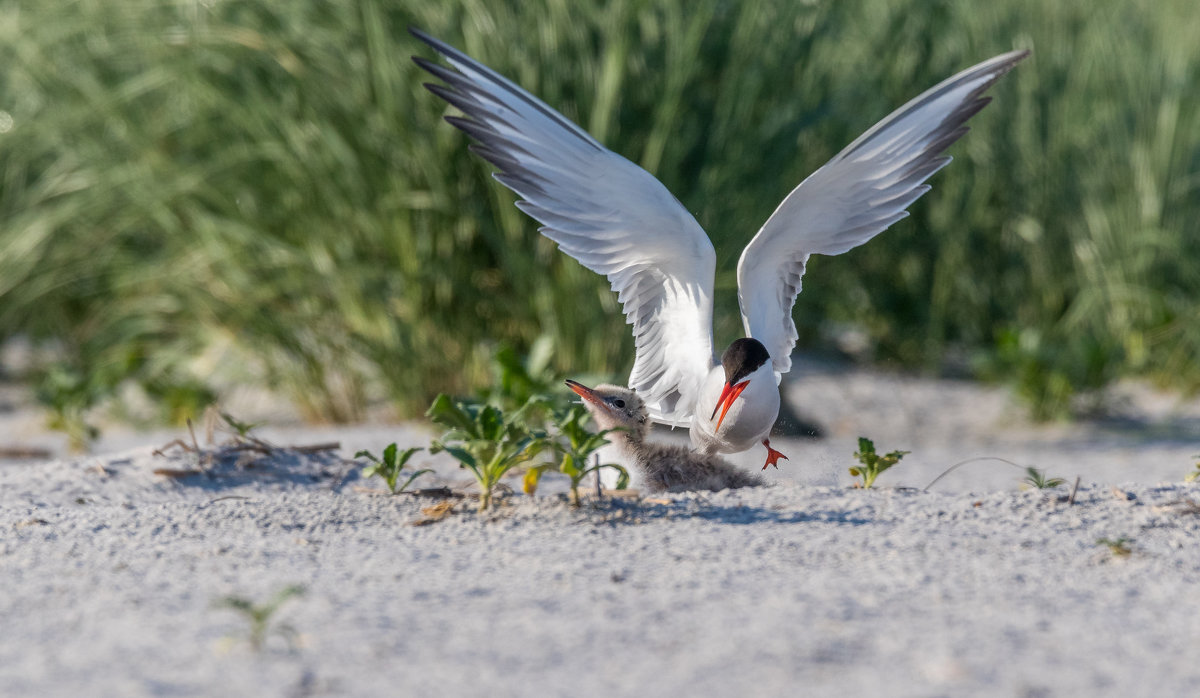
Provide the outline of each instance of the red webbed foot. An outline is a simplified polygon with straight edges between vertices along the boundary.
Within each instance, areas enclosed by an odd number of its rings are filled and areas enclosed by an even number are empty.
[[[781,452],[772,448],[769,443],[769,439],[764,439],[762,443],[767,449],[767,458],[762,470],[766,470],[767,466],[773,466],[778,469],[777,461],[782,458],[788,461],[788,457]]]

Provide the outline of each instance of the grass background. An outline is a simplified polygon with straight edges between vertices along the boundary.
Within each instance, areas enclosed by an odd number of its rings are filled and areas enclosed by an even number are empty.
[[[632,341],[605,282],[554,250],[442,119],[445,105],[424,90],[410,54],[432,55],[405,31],[417,25],[506,74],[663,180],[711,234],[718,254],[716,344],[738,337],[734,266],[743,245],[793,186],[889,111],[957,70],[1014,47],[1035,53],[992,90],[994,97],[909,217],[860,250],[811,262],[795,313],[803,347],[830,348],[848,333],[859,337],[858,358],[1011,382],[1041,416],[1064,414],[1077,394],[1130,374],[1188,391],[1200,386],[1200,20],[1192,0],[1110,0],[1094,3],[856,0],[799,2],[490,0],[0,1],[0,339],[31,339],[42,358],[27,375],[64,423],[76,422],[123,385],[138,384],[172,420],[191,414],[232,379],[257,381],[290,395],[315,419],[354,420],[369,401],[389,401],[401,415],[417,415],[437,392],[470,392],[489,381],[489,359],[502,344],[524,351],[540,337],[554,342],[553,368],[572,376],[589,370],[622,378],[632,363]]]

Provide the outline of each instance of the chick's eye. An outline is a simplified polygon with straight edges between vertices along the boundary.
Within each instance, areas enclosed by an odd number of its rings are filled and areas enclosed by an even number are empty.
[[[624,408],[626,405],[625,401],[621,399],[615,399],[614,401],[614,405],[619,408]]]

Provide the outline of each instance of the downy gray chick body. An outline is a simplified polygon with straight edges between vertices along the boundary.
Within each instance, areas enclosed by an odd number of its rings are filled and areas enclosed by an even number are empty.
[[[631,479],[637,488],[650,492],[674,492],[694,490],[716,490],[765,485],[761,477],[740,469],[715,455],[693,452],[685,446],[650,442],[647,438],[650,428],[647,409],[639,396],[628,388],[605,384],[592,389],[569,379],[566,384],[580,396],[600,430],[620,428],[606,436],[612,444],[609,452],[620,456],[621,464],[631,469]]]

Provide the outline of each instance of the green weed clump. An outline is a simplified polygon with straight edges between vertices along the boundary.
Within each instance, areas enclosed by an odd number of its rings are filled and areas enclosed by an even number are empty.
[[[281,635],[291,646],[297,634],[294,628],[287,624],[273,624],[272,619],[282,605],[290,599],[305,595],[306,589],[301,585],[291,585],[282,589],[264,603],[256,603],[246,598],[238,596],[228,596],[216,602],[215,606],[232,610],[240,614],[248,623],[248,640],[252,649],[257,652],[262,650],[269,634]]]
[[[99,435],[99,430],[87,421],[87,412],[105,392],[90,377],[71,370],[62,365],[55,365],[48,370],[36,387],[36,397],[50,412],[47,424],[49,428],[66,433],[71,451],[84,451]]]
[[[868,340],[857,356],[936,371],[945,365],[1014,386],[1042,417],[1066,415],[1080,394],[1121,376],[1147,376],[1181,389],[1200,388],[1200,187],[1200,16],[1191,0],[1089,4],[996,0],[984,10],[960,1],[755,2],[524,3],[273,0],[197,3],[81,0],[0,4],[0,338],[28,337],[46,358],[32,378],[60,373],[41,394],[61,425],[86,443],[91,413],[131,380],[177,404],[164,410],[182,421],[232,381],[255,381],[291,396],[312,419],[355,420],[369,400],[390,400],[401,414],[416,415],[440,392],[473,395],[489,381],[489,361],[496,345],[525,352],[543,335],[557,348],[548,368],[621,375],[632,365],[633,343],[607,282],[556,251],[448,125],[444,103],[425,92],[411,53],[430,54],[406,33],[411,24],[445,39],[515,80],[663,181],[710,232],[717,252],[715,342],[721,347],[739,332],[734,275],[740,250],[788,191],[877,120],[956,70],[1015,47],[1033,48],[1033,56],[991,90],[996,102],[979,115],[910,217],[857,251],[811,261],[797,309],[802,347],[836,347],[838,327],[860,328]]]
[[[554,453],[558,458],[527,467],[522,490],[534,495],[543,472],[556,468],[571,478],[571,503],[579,505],[578,485],[588,474],[611,467],[619,472],[618,488],[625,488],[629,475],[622,466],[587,462],[590,456],[607,442],[604,436],[609,432],[592,433],[583,425],[587,414],[582,406],[565,404],[562,391],[551,388],[562,383],[546,368],[553,349],[547,344],[539,342],[540,350],[525,358],[508,348],[498,350],[492,360],[493,383],[481,391],[480,398],[455,399],[445,394],[438,395],[425,415],[448,431],[430,444],[430,454],[446,452],[473,475],[480,489],[480,511],[490,507],[494,490],[501,479],[515,468],[532,462],[542,453]],[[416,478],[433,470],[425,469],[414,472],[401,482],[403,468],[420,447],[400,451],[394,442],[378,457],[366,450],[359,451],[355,457],[365,457],[371,462],[363,470],[364,477],[382,476],[393,494],[405,491]]]
[[[1066,483],[1065,479],[1058,477],[1049,477],[1041,470],[1030,466],[1026,468],[1026,475],[1022,480],[1023,484],[1035,489],[1054,489]]]
[[[896,465],[902,458],[910,452],[897,450],[881,456],[876,453],[875,446],[872,440],[860,436],[858,440],[859,446],[858,450],[854,455],[861,465],[849,468],[851,476],[864,478],[859,482],[855,482],[855,487],[866,488],[872,487],[877,477],[885,471]]]
[[[1132,543],[1134,542],[1131,538],[1120,537],[1115,539],[1105,538],[1101,538],[1096,541],[1096,545],[1107,547],[1114,557],[1124,558],[1130,556],[1133,551]]]
[[[453,400],[443,393],[437,397],[426,414],[433,421],[449,430],[431,445],[430,454],[444,451],[459,461],[461,467],[470,471],[479,485],[480,493],[479,511],[489,509],[494,489],[502,477],[514,468],[531,460],[546,448],[545,433],[526,427],[520,411],[506,415],[495,406]]]
[[[580,506],[578,487],[586,476],[593,473],[599,476],[599,471],[607,467],[618,471],[617,489],[625,489],[629,480],[628,471],[620,465],[601,462],[597,459],[590,462],[592,455],[608,442],[606,435],[620,429],[608,429],[593,433],[583,425],[588,418],[588,411],[581,405],[574,405],[557,413],[553,421],[553,435],[549,444],[560,457],[558,461],[533,467],[528,470],[523,485],[524,491],[532,495],[536,490],[542,474],[549,469],[556,469],[570,477],[570,500],[573,506]]]
[[[409,474],[407,478],[402,482],[403,469],[415,453],[425,449],[421,447],[412,447],[399,452],[396,443],[392,443],[384,448],[381,457],[376,456],[367,450],[361,450],[355,453],[355,458],[365,458],[371,463],[362,469],[363,477],[368,478],[378,476],[384,479],[391,494],[395,495],[406,491],[416,479],[425,474],[435,472],[431,469],[423,468]]]

